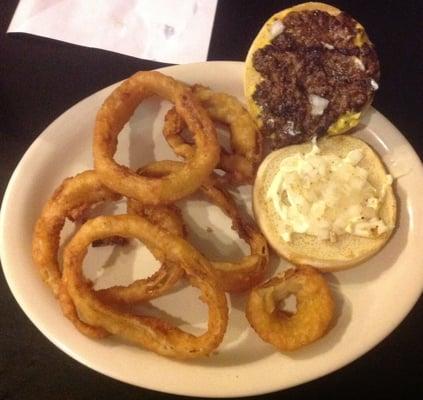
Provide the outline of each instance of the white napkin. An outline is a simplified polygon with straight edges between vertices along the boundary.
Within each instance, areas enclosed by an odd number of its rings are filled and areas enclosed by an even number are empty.
[[[21,0],[7,32],[25,32],[85,46],[104,49],[140,58],[169,63],[185,63],[206,61],[216,8],[218,0]]]

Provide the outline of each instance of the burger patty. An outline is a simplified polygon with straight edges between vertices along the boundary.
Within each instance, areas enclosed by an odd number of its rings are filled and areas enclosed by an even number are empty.
[[[355,20],[344,13],[335,16],[323,11],[314,10],[288,13],[279,29],[283,31],[273,38],[269,44],[255,52],[253,56],[253,66],[264,78],[256,87],[253,98],[260,108],[264,134],[270,138],[272,147],[277,148],[292,144],[304,142],[315,136],[322,136],[334,121],[347,112],[358,112],[372,99],[374,91],[378,88],[380,73],[377,55],[372,45],[367,43],[358,48],[355,42],[357,35],[362,33]]]

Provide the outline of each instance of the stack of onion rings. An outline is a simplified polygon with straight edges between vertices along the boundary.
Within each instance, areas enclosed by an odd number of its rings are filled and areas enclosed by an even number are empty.
[[[210,354],[221,343],[228,324],[228,308],[224,291],[239,292],[254,288],[265,278],[269,257],[266,240],[254,223],[242,215],[234,199],[224,187],[225,183],[251,183],[261,156],[261,139],[245,110],[235,98],[197,85],[190,87],[158,72],[141,72],[132,76],[111,93],[99,110],[95,124],[93,150],[95,170],[83,172],[63,182],[46,204],[36,224],[33,237],[33,258],[42,277],[58,299],[64,314],[80,332],[90,337],[100,338],[113,334],[162,355],[180,359],[193,358]],[[113,160],[119,133],[138,105],[154,93],[176,104],[175,109],[167,115],[165,123],[165,136],[177,154],[186,158],[185,162],[167,161],[156,162],[143,167],[137,173]],[[198,191],[231,218],[233,228],[250,247],[250,254],[235,262],[209,261],[186,240],[186,232],[180,209],[173,203]],[[108,244],[123,243],[132,238],[140,239],[162,264],[156,273],[145,279],[139,279],[127,286],[116,286],[96,291],[83,275],[82,264],[90,244]],[[208,330],[200,336],[194,336],[161,319],[144,315],[134,314],[128,306],[153,299],[169,291],[183,276],[201,291],[201,299],[209,308]],[[253,290],[249,297],[247,316],[251,324],[263,339],[283,350],[291,350],[296,347],[287,339],[275,339],[275,334],[262,332],[262,326],[273,327],[283,331],[263,303],[294,277],[288,274],[283,278],[276,278]],[[117,201],[123,197],[127,198],[128,209],[125,215],[89,218],[87,212],[96,204],[107,201]],[[302,297],[304,292],[308,297],[308,287],[321,284],[320,278],[307,269],[296,271],[296,280],[305,284],[297,294],[301,307],[291,321],[302,321]],[[66,219],[82,224],[64,249],[62,270],[58,258],[61,232]],[[230,126],[232,154],[220,149],[215,128],[210,118]],[[328,311],[316,319],[321,329],[310,328],[314,333],[299,341],[303,345],[316,339],[328,326]],[[186,144],[180,135],[185,126],[194,134],[195,146]],[[318,300],[319,306],[326,305],[331,310],[328,292],[322,291],[328,296]],[[213,172],[217,166],[227,172],[223,178]]]
[[[102,202],[119,200],[121,196],[111,191],[102,184],[94,171],[86,171],[71,178],[66,178],[46,204],[36,224],[33,236],[32,251],[33,259],[43,279],[50,287],[55,295],[59,300],[64,314],[72,321],[79,331],[91,337],[102,337],[107,334],[103,330],[85,324],[78,316],[73,303],[69,297],[66,288],[62,283],[61,269],[58,258],[60,239],[60,234],[67,218],[74,219],[77,210],[79,217],[82,209],[85,211],[92,206]],[[153,246],[150,250],[163,263],[160,269],[153,275],[145,279],[138,280],[126,287],[112,287],[98,292],[104,298],[114,302],[131,303],[150,300],[170,290],[183,274],[182,268],[174,264],[164,263],[165,256]],[[143,213],[147,219],[173,234],[184,235],[182,219],[175,209],[164,207],[159,208],[145,207]]]
[[[195,98],[187,86],[159,72],[152,71],[137,73],[122,83],[104,102],[97,115],[94,131],[93,152],[95,169],[104,185],[114,191],[149,205],[169,204],[186,196],[196,191],[210,174],[218,163],[220,154],[220,147],[217,141],[216,131],[208,115]],[[125,124],[142,101],[156,93],[163,98],[172,102],[194,136],[196,147],[194,154],[179,172],[160,179],[154,179],[142,177],[127,167],[120,165],[114,161],[113,156],[117,148],[117,137]]]
[[[253,183],[257,168],[262,158],[262,137],[250,115],[236,98],[225,93],[214,92],[208,88],[200,85],[193,85],[192,90],[195,97],[204,107],[212,120],[225,124],[229,127],[232,153],[222,148],[220,161],[217,167],[225,171],[224,180],[233,184],[249,184]],[[183,132],[187,125],[176,107],[166,113],[163,133],[168,143],[177,155],[189,161],[196,153],[196,147],[186,142],[182,136]]]
[[[235,262],[223,262],[213,261],[212,263],[220,283],[224,290],[228,292],[241,292],[250,289],[262,281],[266,274],[269,257],[267,243],[264,237],[260,232],[255,224],[242,215],[233,198],[230,194],[222,185],[219,181],[216,175],[212,174],[207,180],[205,180],[200,188],[200,192],[211,202],[222,210],[232,221],[232,227],[237,232],[241,239],[247,242],[250,248],[251,254]],[[184,163],[173,161],[160,161],[151,164],[139,170],[140,174],[147,177],[160,178],[177,172],[183,167]],[[127,207],[131,210],[143,210],[142,205],[135,200],[129,198]]]
[[[33,258],[43,278],[60,302],[63,312],[81,332],[91,337],[98,338],[122,331],[119,321],[125,324],[126,318],[121,305],[135,303],[152,299],[167,291],[187,272],[189,281],[202,289],[204,299],[209,306],[210,316],[209,332],[195,339],[160,320],[151,321],[150,317],[129,316],[134,320],[143,319],[146,324],[142,338],[134,341],[150,349],[151,330],[156,329],[158,334],[169,330],[168,343],[161,348],[152,345],[153,350],[166,355],[182,358],[193,357],[210,353],[221,341],[226,328],[228,312],[224,293],[217,282],[210,264],[183,239],[185,233],[179,211],[168,204],[197,190],[213,170],[219,159],[220,150],[213,125],[204,109],[197,103],[187,86],[157,72],[137,73],[121,85],[106,99],[97,116],[94,135],[94,151],[95,171],[86,171],[72,178],[66,179],[45,206],[36,224],[33,239]],[[114,287],[96,292],[86,280],[72,268],[66,268],[76,260],[71,243],[82,243],[78,238],[86,233],[90,238],[92,219],[88,219],[81,227],[65,250],[62,274],[58,259],[60,234],[66,219],[82,222],[86,219],[86,211],[95,204],[109,200],[118,200],[123,195],[142,201],[142,209],[135,210],[138,215],[122,217],[117,226],[126,233],[114,235],[110,226],[101,226],[99,237],[89,241],[81,253],[83,259],[88,243],[114,243],[114,238],[143,237],[153,255],[163,263],[161,268],[149,278],[138,280],[126,287]],[[117,146],[117,137],[122,128],[140,102],[153,94],[157,94],[175,103],[177,109],[195,135],[197,150],[191,159],[171,176],[158,179],[141,177],[126,167],[117,164],[112,158]],[[94,311],[87,312],[89,299],[111,311],[106,320],[111,323],[104,326],[92,317]],[[133,219],[142,225],[155,226],[142,233],[135,231],[130,234],[126,231],[133,227]],[[84,299],[76,294],[81,287],[87,288],[92,296]],[[170,242],[166,244],[157,242],[155,238],[145,239],[152,232]],[[171,255],[177,246],[181,254]],[[81,280],[77,284],[74,278],[79,276]],[[178,337],[182,340],[178,346]]]
[[[92,205],[109,200],[118,200],[121,196],[111,191],[102,185],[94,171],[85,171],[72,178],[67,178],[54,193],[44,207],[41,214],[36,223],[33,235],[32,248],[32,254],[35,265],[37,266],[42,278],[52,290],[55,296],[59,299],[63,312],[73,323],[79,331],[91,337],[97,338],[106,336],[107,332],[100,328],[93,327],[80,320],[73,303],[69,297],[66,287],[62,286],[61,269],[58,259],[58,255],[60,240],[60,233],[65,223],[66,218],[76,216],[73,211],[77,210],[78,214]]]
[[[68,289],[69,294],[83,319],[93,326],[100,327],[111,333],[162,355],[177,358],[192,358],[208,354],[216,348],[222,340],[227,327],[228,315],[228,309],[224,292],[220,289],[210,264],[203,256],[183,239],[164,230],[150,223],[144,218],[133,215],[120,215],[118,216],[102,216],[87,221],[75,235],[65,249],[63,267],[63,281]],[[82,263],[89,245],[95,240],[102,239],[111,235],[126,237],[134,237],[144,242],[147,246],[152,248],[157,247],[166,257],[166,261],[180,266],[185,272],[191,284],[200,289],[202,293],[201,300],[205,302],[209,309],[208,331],[200,336],[192,335],[160,319],[154,317],[130,314],[102,301],[97,297],[82,273]]]

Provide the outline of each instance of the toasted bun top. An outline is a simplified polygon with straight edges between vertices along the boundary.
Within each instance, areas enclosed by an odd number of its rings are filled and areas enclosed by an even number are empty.
[[[367,238],[348,234],[340,235],[335,243],[325,240],[320,240],[313,236],[305,234],[293,233],[290,242],[283,241],[277,227],[277,215],[274,211],[271,201],[266,198],[266,193],[282,159],[299,152],[305,154],[311,150],[311,143],[289,146],[269,154],[259,168],[253,190],[253,209],[257,223],[270,244],[277,253],[295,264],[310,265],[323,270],[335,270],[349,268],[368,258],[380,250],[390,237],[396,222],[396,201],[391,185],[389,185],[379,212],[380,218],[389,226],[388,231],[375,238]],[[351,150],[361,149],[364,156],[358,165],[366,169],[369,173],[368,180],[379,192],[386,183],[386,170],[379,157],[369,145],[357,138],[345,135],[340,136],[326,137],[318,141],[318,146],[322,154],[334,154],[344,158]]]

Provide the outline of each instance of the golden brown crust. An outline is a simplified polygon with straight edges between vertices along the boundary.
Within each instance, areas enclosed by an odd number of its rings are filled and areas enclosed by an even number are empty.
[[[248,220],[240,211],[233,197],[224,187],[219,181],[216,175],[212,174],[202,185],[199,191],[212,203],[223,211],[232,221],[232,227],[237,233],[250,247],[250,254],[243,257],[236,261],[211,261],[220,284],[225,291],[233,293],[240,292],[250,289],[261,282],[265,277],[268,268],[269,254],[266,240],[252,220]],[[179,170],[184,164],[180,162],[167,160],[151,163],[139,171],[143,175],[151,177],[161,177]],[[136,201],[132,200],[130,203],[133,210],[136,205]]]
[[[98,112],[94,128],[93,151],[95,169],[104,185],[119,193],[148,205],[169,204],[186,196],[196,191],[204,180],[213,170],[219,161],[220,150],[214,126],[207,113],[194,97],[190,89],[185,85],[168,76],[156,71],[137,72],[117,87],[105,101]],[[194,136],[196,143],[195,154],[177,174],[161,179],[152,179],[142,177],[128,167],[118,164],[113,158],[117,148],[118,135],[137,107],[141,102],[154,94],[174,103],[177,111],[183,118]]]
[[[34,229],[32,244],[32,256],[42,278],[51,289],[59,301],[64,314],[75,326],[81,333],[94,338],[100,338],[108,335],[103,329],[88,325],[81,320],[62,280],[61,267],[59,263],[58,256],[60,241],[60,234],[67,218],[77,215],[77,219],[94,205],[102,202],[119,200],[121,196],[103,185],[94,171],[85,171],[75,176],[65,179],[45,205]],[[138,280],[126,287],[114,287],[102,290],[96,294],[111,302],[129,303],[130,304],[155,298],[172,288],[182,275],[182,269],[177,265],[163,263],[162,267],[153,275],[145,279]],[[182,219],[172,207],[162,206],[158,208],[143,206],[143,213],[149,221],[175,234],[183,236],[183,224]],[[149,250],[160,260],[164,262],[165,256],[154,247]]]
[[[281,351],[291,351],[296,350],[321,338],[328,330],[334,315],[335,305],[330,289],[322,275],[315,269],[308,267],[299,267],[295,269],[290,269],[252,290],[248,299],[246,311],[247,318],[253,328],[263,340],[273,345]],[[280,301],[292,294],[296,296],[297,303],[296,312],[292,314],[281,311],[278,307]]]
[[[221,343],[228,323],[228,309],[225,294],[216,281],[212,268],[207,260],[183,239],[164,230],[150,223],[144,218],[133,215],[106,216],[88,220],[75,235],[67,246],[64,253],[63,281],[81,317],[90,324],[102,328],[108,332],[162,355],[182,359],[193,358],[209,354]],[[206,332],[198,336],[190,334],[167,322],[154,317],[123,312],[99,299],[83,275],[82,264],[88,247],[92,241],[109,236],[116,235],[126,237],[133,237],[144,242],[149,247],[159,247],[162,252],[166,254],[167,261],[180,265],[192,285],[199,288],[202,293],[200,299],[208,306],[209,314],[208,327]]]
[[[121,197],[107,188],[101,183],[94,171],[85,171],[73,177],[65,179],[45,205],[35,225],[32,241],[32,258],[39,271],[44,282],[49,286],[60,303],[64,314],[70,319],[78,330],[88,336],[96,338],[107,336],[107,332],[100,328],[91,326],[80,320],[74,305],[61,281],[61,269],[58,259],[58,255],[60,240],[60,233],[65,223],[66,218],[71,215],[73,210],[85,210],[95,204],[109,200],[116,200]]]
[[[149,249],[156,259],[163,262],[160,268],[153,274],[146,278],[136,280],[127,286],[114,286],[104,289],[95,292],[101,299],[112,303],[133,304],[148,301],[163,295],[173,288],[183,275],[183,269],[176,264],[166,262],[166,255],[159,248],[155,247]],[[127,213],[131,215],[138,215],[147,219],[148,221],[172,234],[185,238],[186,234],[182,216],[179,209],[173,205],[159,206],[145,206],[131,199],[127,199]]]
[[[212,120],[226,125],[229,130],[230,152],[222,147],[220,160],[217,168],[226,171],[221,180],[234,184],[252,184],[257,169],[262,157],[262,136],[248,112],[236,97],[220,92],[215,92],[206,87],[197,84],[192,86],[192,90],[196,98],[206,110]],[[178,156],[182,157],[186,160],[190,159],[195,153],[195,146],[190,144],[181,136],[186,126],[181,116],[173,108],[166,113],[163,131],[166,140]]]

